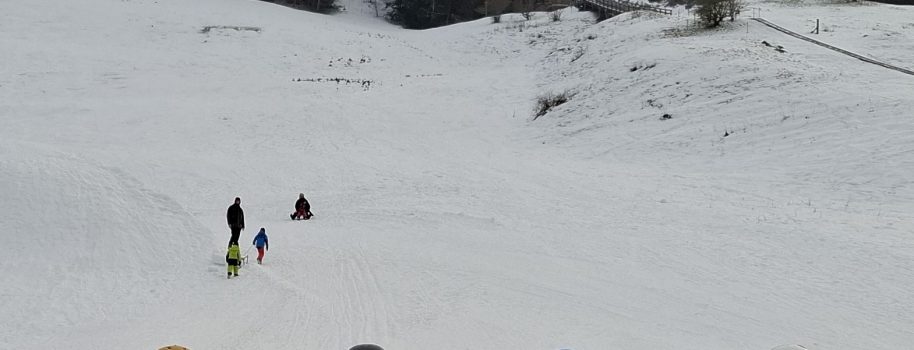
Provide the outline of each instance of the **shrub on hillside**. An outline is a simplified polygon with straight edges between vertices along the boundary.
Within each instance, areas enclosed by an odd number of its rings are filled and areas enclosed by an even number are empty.
[[[553,11],[550,15],[551,19],[553,22],[557,22],[561,20],[561,10],[555,10],[557,11]]]
[[[536,103],[534,120],[544,115],[548,112],[555,107],[565,103],[574,95],[566,91],[561,93],[552,93],[541,96],[537,98],[537,103]]]
[[[697,0],[698,10],[695,12],[708,27],[717,27],[726,17],[730,17],[731,21],[735,20],[736,16],[744,9],[744,3],[740,0]]]

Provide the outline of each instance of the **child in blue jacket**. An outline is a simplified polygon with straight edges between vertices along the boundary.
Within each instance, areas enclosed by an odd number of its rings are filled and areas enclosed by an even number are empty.
[[[262,258],[263,260],[265,250],[269,251],[268,250],[268,238],[265,232],[265,228],[260,228],[259,233],[255,237],[252,244],[257,248],[258,254],[257,260],[258,264],[262,264]]]

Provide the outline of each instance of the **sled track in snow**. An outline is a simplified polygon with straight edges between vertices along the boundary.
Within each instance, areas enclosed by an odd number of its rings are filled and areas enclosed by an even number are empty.
[[[776,30],[805,41],[807,41],[832,50],[858,59],[873,64],[914,76],[914,71],[896,66],[892,65],[869,58],[822,42],[786,29],[761,18],[751,18],[754,20]]]

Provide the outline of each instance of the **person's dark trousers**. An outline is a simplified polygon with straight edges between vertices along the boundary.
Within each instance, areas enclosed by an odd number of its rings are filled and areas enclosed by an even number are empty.
[[[228,245],[231,247],[232,243],[238,244],[238,241],[240,236],[241,228],[236,226],[232,226],[231,229],[231,237]]]

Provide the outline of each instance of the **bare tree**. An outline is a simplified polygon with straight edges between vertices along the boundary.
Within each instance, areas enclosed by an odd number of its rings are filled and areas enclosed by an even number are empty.
[[[520,12],[523,17],[527,20],[531,20],[535,6],[535,0],[520,0],[519,3],[521,7]]]
[[[741,11],[745,9],[745,2],[742,0],[725,0],[725,5],[727,14],[730,18],[731,23],[739,15]]]
[[[728,16],[728,11],[727,0],[698,0],[697,4],[699,7],[695,13],[700,17],[702,21],[706,23],[708,27],[716,27]]]
[[[554,11],[550,14],[550,15],[553,22],[557,22],[561,20],[561,16],[562,14],[561,9],[559,9]]]

